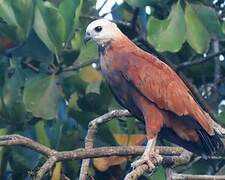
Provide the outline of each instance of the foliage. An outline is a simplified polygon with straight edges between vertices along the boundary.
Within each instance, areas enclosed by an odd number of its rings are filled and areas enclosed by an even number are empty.
[[[95,63],[97,69],[90,65],[83,68],[76,68],[81,64],[98,59],[98,54],[96,46],[93,42],[85,46],[82,41],[85,29],[92,16],[99,16],[95,8],[96,1],[90,0],[53,0],[49,1],[37,0],[0,0],[0,7],[0,135],[18,133],[30,137],[39,142],[57,150],[71,150],[82,146],[88,123],[92,119],[115,108],[120,108],[112,96],[99,71],[99,63]],[[169,59],[172,63],[177,64],[202,57],[203,53],[209,54],[215,52],[214,43],[219,41],[219,48],[223,49],[225,45],[225,22],[221,22],[223,17],[218,15],[219,7],[206,0],[199,1],[151,0],[125,0],[122,5],[115,5],[112,13],[115,20],[129,21],[136,27],[117,24],[127,36],[137,41],[146,33],[146,38],[153,48]],[[224,82],[220,80],[225,76],[225,61],[220,61],[220,79],[215,82],[215,63],[211,61],[201,65],[191,66],[182,72],[190,79],[207,99],[208,103],[217,111],[218,104],[225,97]],[[29,178],[31,173],[27,172],[39,167],[43,159],[40,155],[32,151],[21,148],[0,148],[0,179],[8,178],[19,179]],[[98,145],[140,144],[143,139],[144,128],[142,124],[131,117],[127,122],[120,119],[111,122],[101,127],[97,141]],[[94,160],[94,165],[90,171],[94,177],[114,176],[121,179],[129,168],[126,164],[126,160],[118,158],[106,159]],[[57,163],[52,174],[52,179],[57,179],[59,174],[63,173],[72,179],[78,176],[80,163],[76,161]],[[190,168],[187,172],[217,173],[209,164],[199,162],[205,168]],[[159,171],[152,178],[159,179],[164,177],[164,169],[160,167]],[[214,167],[224,166],[224,162],[218,161],[213,161]],[[219,116],[220,122],[225,124],[224,111]],[[151,10],[150,17],[145,12],[145,6],[150,6]],[[113,164],[118,165],[115,169],[109,166]],[[212,83],[216,88],[210,89]],[[103,163],[107,163],[107,167]]]

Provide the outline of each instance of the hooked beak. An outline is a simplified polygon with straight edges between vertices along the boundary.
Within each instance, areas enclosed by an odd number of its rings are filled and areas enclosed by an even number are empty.
[[[89,32],[86,32],[84,38],[84,44],[86,45],[88,41],[92,39],[92,38]]]

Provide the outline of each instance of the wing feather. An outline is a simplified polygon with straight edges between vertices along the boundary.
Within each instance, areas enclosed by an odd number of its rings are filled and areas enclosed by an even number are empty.
[[[179,116],[190,116],[194,119],[211,135],[215,132],[214,131],[211,123],[212,119],[208,115],[198,104],[194,99],[191,94],[188,88],[177,74],[166,64],[150,54],[145,52],[140,49],[135,50],[137,51],[128,52],[127,51],[125,55],[118,57],[123,59],[121,62],[126,65],[121,72],[127,80],[131,82],[146,98],[153,102],[161,109],[167,110],[172,112]],[[123,70],[126,69],[126,71]]]

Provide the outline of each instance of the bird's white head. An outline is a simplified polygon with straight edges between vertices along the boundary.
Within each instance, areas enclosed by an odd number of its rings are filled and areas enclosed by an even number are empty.
[[[84,38],[85,42],[86,42],[92,39],[99,45],[101,45],[103,46],[113,39],[117,38],[118,36],[120,37],[122,33],[121,32],[118,28],[116,24],[105,19],[100,19],[92,22],[87,26],[85,36]]]

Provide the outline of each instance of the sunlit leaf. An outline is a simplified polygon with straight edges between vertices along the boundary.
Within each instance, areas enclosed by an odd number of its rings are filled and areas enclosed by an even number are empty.
[[[54,168],[53,173],[51,179],[52,180],[60,180],[61,178],[62,164],[62,162],[57,162]]]
[[[144,141],[146,139],[146,135],[142,134],[134,134],[130,135],[126,134],[115,134],[113,135],[115,139],[118,143],[120,145],[141,145]]]
[[[193,49],[198,53],[202,53],[206,52],[209,47],[210,38],[209,34],[207,30],[198,16],[196,12],[193,8],[191,4],[186,3],[185,12],[185,18],[187,33],[186,32],[187,40],[188,42]]]
[[[37,137],[37,141],[42,144],[46,146],[50,147],[50,143],[47,135],[45,130],[45,126],[43,125],[45,125],[43,121],[39,121],[35,124],[35,128]]]
[[[7,160],[6,162],[4,159],[6,155],[5,153],[4,155],[4,153],[6,149],[6,147],[2,147],[4,146],[0,147],[0,176],[2,176],[3,172],[6,168],[7,164]],[[8,129],[6,128],[1,128],[0,131],[0,136],[2,136],[8,134]]]
[[[36,80],[26,84],[24,91],[23,102],[24,100],[25,106],[27,111],[32,113],[35,117],[40,117],[44,119],[52,119],[56,117],[57,115],[57,109],[60,97],[61,97],[61,90],[59,85],[57,85],[57,77],[53,75],[37,80]]]
[[[80,75],[81,79],[86,82],[94,82],[102,80],[102,76],[100,72],[93,68],[94,67],[88,66],[90,67],[86,67],[82,69],[81,68]]]
[[[179,2],[179,0],[176,5],[173,5],[171,12],[167,19],[163,20],[160,20],[153,17],[150,17],[148,23],[148,41],[159,51],[168,51],[175,52],[179,51],[182,46],[182,45],[185,40],[185,29],[184,14]]]
[[[127,162],[131,157],[116,156],[113,156],[109,157],[95,158],[93,162],[94,166],[100,171],[106,171],[109,167],[121,164]],[[141,145],[144,141],[146,137],[145,135],[141,134],[130,135],[124,134],[115,134],[113,135],[115,139],[119,145]]]
[[[77,102],[79,98],[77,93],[73,93],[70,97],[69,101],[68,106],[70,109],[78,110],[79,112],[80,109],[77,103]]]
[[[107,157],[95,158],[93,159],[93,163],[96,169],[103,172],[109,169],[109,167],[121,164],[126,162],[130,159],[132,158],[128,156],[129,157],[117,156],[109,156],[111,157]]]

